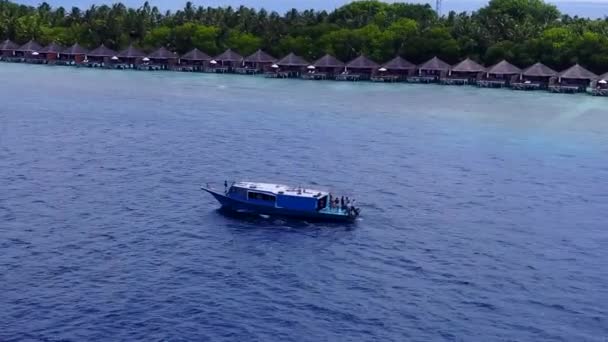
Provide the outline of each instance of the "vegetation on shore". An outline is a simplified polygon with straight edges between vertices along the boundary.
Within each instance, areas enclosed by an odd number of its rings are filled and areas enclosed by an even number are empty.
[[[353,2],[330,12],[309,10],[302,11],[292,10],[282,15],[278,13],[244,7],[234,8],[198,7],[188,2],[184,8],[175,12],[164,12],[146,2],[139,9],[128,8],[121,4],[94,6],[84,10],[74,7],[70,9],[53,8],[44,2],[37,8],[0,0],[0,38],[14,40],[21,43],[34,38],[45,45],[53,41],[67,46],[77,42],[92,49],[102,43],[113,49],[120,49],[132,43],[145,49],[152,49],[161,46],[183,53],[195,47],[212,55],[231,47],[245,56],[261,48],[276,56],[282,56],[292,51],[310,60],[320,57],[326,52],[346,61],[362,53],[380,62],[386,61],[398,54],[418,64],[436,55],[451,63],[470,57],[488,65],[506,59],[519,66],[526,66],[540,61],[558,70],[579,63],[598,73],[608,70],[608,18],[595,20],[562,15],[555,6],[540,0],[491,0],[488,5],[473,13],[450,13],[439,17],[430,6],[404,3],[387,3],[370,0]]]

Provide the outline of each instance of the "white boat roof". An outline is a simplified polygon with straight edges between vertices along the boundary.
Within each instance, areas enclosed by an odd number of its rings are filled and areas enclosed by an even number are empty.
[[[318,198],[328,194],[328,192],[326,191],[310,189],[302,187],[294,187],[286,185],[269,183],[247,182],[238,182],[232,185],[241,188],[245,188],[257,191],[268,192],[279,195],[280,194],[303,197]]]

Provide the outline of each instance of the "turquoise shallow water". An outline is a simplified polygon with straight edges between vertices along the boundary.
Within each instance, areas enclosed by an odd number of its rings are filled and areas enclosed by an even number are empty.
[[[456,87],[272,80],[244,76],[90,70],[0,63],[0,308],[0,340],[151,340],[346,341],[465,340],[604,341],[607,336],[608,273],[606,263],[608,197],[604,180],[608,179],[608,101],[601,98]],[[362,209],[363,218],[352,227],[260,218],[233,218],[217,213],[215,200],[197,190],[200,184],[227,178],[309,184],[356,196]]]

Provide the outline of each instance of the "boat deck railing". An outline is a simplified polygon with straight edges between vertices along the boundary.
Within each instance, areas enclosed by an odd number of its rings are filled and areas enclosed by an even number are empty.
[[[345,209],[338,207],[327,207],[320,210],[319,211],[320,213],[324,213],[337,215],[341,215],[348,216],[348,211]]]

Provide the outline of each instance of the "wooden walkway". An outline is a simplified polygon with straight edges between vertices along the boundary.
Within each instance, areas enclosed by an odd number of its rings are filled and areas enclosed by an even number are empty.
[[[506,80],[480,80],[476,83],[479,87],[490,88],[500,88],[507,87],[507,83]]]
[[[267,78],[288,78],[290,77],[290,73],[288,72],[267,72],[263,75]]]
[[[608,96],[608,89],[602,89],[597,88],[589,90],[589,93],[594,96]]]
[[[373,82],[387,82],[391,83],[398,82],[400,81],[400,77],[396,75],[375,75],[377,76],[373,76],[369,79]]]
[[[261,70],[256,68],[250,68],[246,67],[244,68],[236,68],[235,71],[238,74],[243,74],[250,75],[257,74],[261,73]]]
[[[535,82],[537,83],[531,83],[520,82],[516,83],[511,83],[511,88],[515,90],[521,90],[525,91],[540,90],[547,87],[545,85],[544,87],[541,83]]]
[[[302,74],[301,78],[305,80],[324,80],[328,79],[328,75],[327,73],[319,72],[316,72],[312,73],[306,73]]]
[[[434,83],[438,81],[438,77],[434,76],[409,76],[406,81],[410,83]]]
[[[558,85],[552,85],[548,88],[550,92],[559,93],[566,93],[570,94],[584,92],[585,90],[586,89],[579,87],[581,86]]]
[[[444,78],[440,79],[440,84],[447,85],[467,85],[471,84],[471,83],[470,79],[466,78],[451,78],[447,77],[449,78]]]
[[[337,81],[358,81],[361,79],[361,75],[357,74],[340,74],[335,77],[336,82]]]

